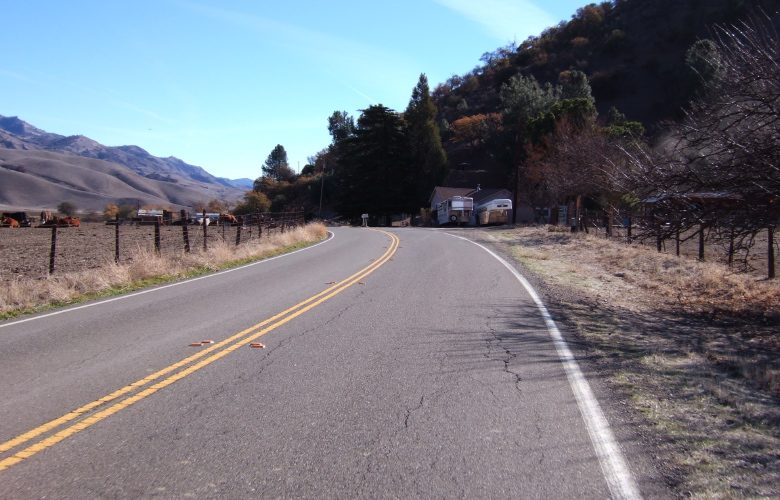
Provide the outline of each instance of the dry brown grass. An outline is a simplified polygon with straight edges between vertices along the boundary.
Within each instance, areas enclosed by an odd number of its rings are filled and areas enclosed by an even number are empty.
[[[645,446],[675,494],[697,498],[735,498],[780,497],[780,280],[766,280],[748,275],[736,274],[723,265],[656,252],[654,248],[594,236],[549,231],[544,228],[474,230],[474,236],[530,271],[558,319],[573,332],[617,396],[630,409]]]
[[[277,233],[236,246],[222,240],[217,240],[211,244],[206,252],[198,251],[159,255],[145,247],[137,247],[132,252],[132,257],[127,262],[118,264],[108,261],[98,267],[54,275],[44,279],[27,279],[19,278],[0,282],[0,315],[7,315],[60,303],[67,303],[98,294],[115,292],[140,286],[149,282],[180,279],[194,272],[220,269],[233,263],[259,259],[284,249],[325,239],[328,230],[320,223],[314,223],[281,233]]]

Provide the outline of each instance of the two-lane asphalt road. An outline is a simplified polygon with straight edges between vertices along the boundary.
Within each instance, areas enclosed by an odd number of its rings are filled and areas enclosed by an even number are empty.
[[[624,460],[575,366],[549,328],[554,327],[515,274],[484,248],[437,230],[336,228],[331,240],[298,252],[223,273],[0,324],[0,497],[5,498],[217,498],[600,498],[638,496]]]

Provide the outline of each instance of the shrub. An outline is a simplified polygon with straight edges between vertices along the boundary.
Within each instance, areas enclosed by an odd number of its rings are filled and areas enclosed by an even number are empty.
[[[62,201],[57,207],[57,211],[66,216],[72,216],[77,212],[77,207],[75,203],[67,201]]]

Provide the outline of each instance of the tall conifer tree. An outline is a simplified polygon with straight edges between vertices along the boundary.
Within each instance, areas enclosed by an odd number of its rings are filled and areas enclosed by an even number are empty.
[[[290,167],[286,151],[282,145],[277,145],[268,156],[262,167],[263,175],[272,178],[276,181],[290,181],[294,179],[295,173]]]
[[[434,187],[445,182],[449,174],[449,167],[446,153],[442,146],[439,130],[436,121],[437,109],[431,98],[426,74],[421,74],[418,82],[412,93],[411,99],[404,115],[404,119],[407,125],[407,134],[409,142],[411,177],[410,181],[413,186],[414,200],[413,206],[417,208],[425,205]]]
[[[408,191],[408,147],[403,122],[396,112],[381,105],[371,106],[362,112],[353,134],[339,143],[340,157],[340,165],[338,174],[339,190],[337,209],[342,215],[355,218],[364,213],[387,216],[410,211]]]

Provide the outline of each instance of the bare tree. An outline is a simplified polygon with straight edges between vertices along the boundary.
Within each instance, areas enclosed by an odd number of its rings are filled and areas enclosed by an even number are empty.
[[[768,16],[750,18],[747,22],[734,27],[715,27],[711,66],[718,65],[701,96],[692,102],[683,122],[670,126],[668,135],[652,157],[628,156],[632,169],[629,176],[641,197],[653,198],[659,224],[652,229],[661,237],[696,228],[729,227],[723,233],[749,247],[759,232],[776,227],[780,221],[780,39]]]
[[[624,171],[624,151],[632,151],[639,146],[634,137],[627,138],[611,137],[606,129],[591,120],[579,125],[565,117],[556,123],[554,132],[544,137],[540,144],[529,144],[526,148],[527,159],[525,165],[524,174],[529,186],[535,188],[535,195],[559,204],[589,197],[602,206],[605,211],[614,213],[618,208],[624,191],[620,191],[624,185],[618,182],[618,172]],[[526,198],[532,197],[527,193]]]

